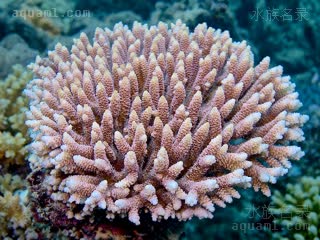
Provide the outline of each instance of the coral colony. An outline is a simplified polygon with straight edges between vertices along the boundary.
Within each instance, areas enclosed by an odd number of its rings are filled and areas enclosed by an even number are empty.
[[[65,214],[68,218],[80,220],[93,214],[94,209],[103,209],[108,220],[120,216],[127,216],[130,221],[139,225],[142,210],[149,212],[153,221],[171,218],[187,220],[195,216],[199,218],[212,218],[216,205],[222,207],[240,196],[236,189],[252,187],[266,195],[270,195],[268,184],[276,182],[277,178],[285,174],[291,165],[289,160],[299,160],[304,154],[298,146],[290,145],[290,141],[304,141],[303,133],[300,127],[307,121],[308,117],[295,112],[301,105],[289,76],[282,76],[282,66],[269,68],[269,56],[254,67],[253,54],[246,42],[233,42],[228,32],[212,29],[201,23],[192,33],[180,20],[169,27],[163,23],[149,27],[136,22],[131,29],[121,24],[116,24],[113,30],[97,28],[92,43],[83,32],[70,50],[60,44],[56,45],[55,50],[48,53],[48,58],[38,58],[30,66],[37,77],[30,82],[25,91],[30,100],[30,109],[27,113],[27,122],[33,139],[29,161],[33,172],[41,171],[46,174],[40,184],[52,201],[57,202],[66,209]]]

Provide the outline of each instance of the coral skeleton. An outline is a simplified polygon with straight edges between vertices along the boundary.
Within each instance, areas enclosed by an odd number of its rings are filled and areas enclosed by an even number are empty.
[[[283,70],[281,66],[269,68],[270,58],[266,57],[254,67],[253,53],[245,41],[234,43],[227,32],[200,24],[191,32],[180,20],[169,26],[163,23],[149,27],[136,21],[131,29],[120,23],[115,25],[114,30],[97,28],[92,43],[84,32],[75,40],[71,50],[58,43],[53,51],[49,51],[47,59],[38,57],[30,67],[37,77],[30,82],[24,93],[31,99],[26,123],[30,129],[30,135],[33,139],[29,161],[33,171],[46,170],[46,175],[42,183],[52,200],[64,203],[68,210],[66,216],[80,220],[91,215],[96,208],[105,211],[106,218],[112,219],[118,216],[127,216],[130,221],[138,225],[142,209],[150,213],[153,221],[171,218],[187,220],[195,216],[199,218],[212,218],[216,205],[222,207],[241,196],[236,189],[252,187],[266,195],[270,195],[268,184],[276,182],[279,177],[287,173],[291,160],[299,160],[304,154],[300,148],[289,143],[304,140],[303,133],[300,127],[308,120],[307,116],[294,112],[302,105],[289,76],[282,76]]]

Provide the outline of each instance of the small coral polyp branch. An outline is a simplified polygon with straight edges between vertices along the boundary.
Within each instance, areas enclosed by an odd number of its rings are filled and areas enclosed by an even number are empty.
[[[233,42],[228,31],[223,31],[200,24],[191,32],[180,20],[170,26],[163,23],[149,27],[136,22],[131,29],[121,24],[116,24],[113,30],[97,28],[92,43],[83,32],[70,50],[60,44],[44,58],[39,57],[30,66],[37,78],[31,81],[24,92],[31,101],[26,123],[30,128],[33,141],[31,145],[30,165],[34,173],[44,172],[43,179],[38,182],[52,201],[64,207],[67,218],[80,220],[92,215],[96,209],[101,209],[109,220],[118,216],[127,216],[130,221],[138,225],[140,221],[141,210],[149,212],[153,221],[174,218],[185,221],[195,216],[199,218],[212,218],[216,204],[221,207],[241,196],[236,189],[252,187],[266,195],[270,195],[268,184],[276,182],[277,178],[285,174],[291,165],[289,160],[299,160],[304,154],[301,149],[289,142],[305,140],[300,127],[307,121],[308,117],[295,112],[301,105],[289,76],[282,76],[283,70],[280,65],[269,69],[269,56],[254,67],[253,54],[246,42]]]

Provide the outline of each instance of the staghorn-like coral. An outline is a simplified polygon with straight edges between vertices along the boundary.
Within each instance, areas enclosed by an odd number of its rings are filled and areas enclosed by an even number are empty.
[[[27,124],[31,130],[33,141],[31,145],[30,166],[35,174],[44,173],[43,179],[37,182],[55,202],[64,205],[67,217],[80,220],[89,215],[96,209],[104,209],[106,217],[111,219],[118,215],[128,215],[130,221],[139,225],[141,209],[150,212],[153,220],[173,218],[187,220],[194,216],[201,218],[213,218],[214,204],[225,208],[225,203],[240,197],[235,187],[253,187],[257,192],[260,188],[265,195],[270,196],[269,183],[275,183],[277,178],[285,174],[291,165],[288,159],[299,160],[303,155],[301,148],[289,145],[290,141],[304,141],[303,133],[300,127],[307,121],[308,117],[295,112],[301,105],[289,76],[282,76],[282,66],[269,69],[269,57],[264,58],[255,68],[250,47],[244,42],[232,42],[228,32],[209,28],[204,24],[198,25],[192,33],[180,20],[169,27],[163,23],[149,27],[136,22],[131,30],[121,24],[116,24],[113,30],[96,28],[93,44],[84,33],[76,40],[70,52],[62,44],[57,44],[54,51],[50,51],[47,58],[37,58],[35,63],[30,66],[38,77],[31,82],[24,91],[31,101]]]

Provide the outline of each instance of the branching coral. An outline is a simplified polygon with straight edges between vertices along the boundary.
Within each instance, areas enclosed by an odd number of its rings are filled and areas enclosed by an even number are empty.
[[[304,141],[303,133],[300,128],[309,117],[295,112],[301,105],[290,78],[282,75],[282,66],[269,69],[269,57],[264,58],[255,68],[250,47],[244,42],[232,42],[228,32],[209,28],[204,24],[198,25],[192,33],[179,21],[169,27],[163,23],[149,27],[136,22],[131,30],[119,23],[112,30],[96,28],[93,44],[83,32],[70,51],[59,43],[46,59],[38,57],[31,67],[39,78],[32,80],[25,91],[31,101],[27,124],[32,131],[31,155],[29,161],[34,172],[45,172],[46,176],[41,184],[54,201],[65,204],[69,218],[81,219],[96,209],[104,209],[107,218],[127,214],[131,223],[140,224],[140,210],[144,209],[151,213],[153,220],[176,218],[186,220],[194,216],[211,219],[215,204],[222,207],[233,198],[241,197],[235,187],[253,187],[257,192],[260,188],[265,195],[270,195],[268,183],[275,183],[277,178],[287,172],[291,165],[288,159],[299,160],[304,154],[298,146],[288,145],[291,141]]]
[[[319,239],[320,235],[320,177],[315,178],[311,177],[302,177],[300,182],[296,184],[288,184],[285,193],[283,193],[276,191],[272,198],[272,207],[269,209],[275,218],[275,222],[281,225],[283,230],[281,232],[273,234],[274,239],[294,239],[298,240],[309,239]]]
[[[25,124],[25,113],[27,109],[28,101],[26,97],[22,95],[22,91],[33,76],[32,72],[25,70],[21,65],[15,65],[13,68],[13,73],[8,76],[4,81],[0,81],[0,165],[7,167],[10,164],[23,164],[25,159],[26,151],[25,146],[27,143],[28,138],[27,133],[27,127]]]

